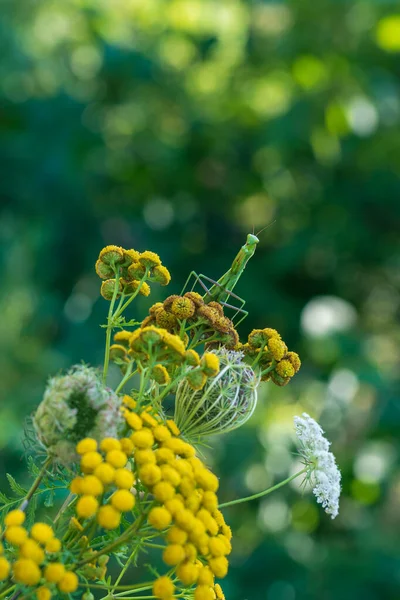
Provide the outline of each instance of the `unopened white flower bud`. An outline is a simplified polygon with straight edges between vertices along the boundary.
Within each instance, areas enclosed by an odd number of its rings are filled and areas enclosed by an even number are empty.
[[[239,427],[249,419],[255,408],[257,401],[257,389],[259,382],[259,378],[248,364],[243,362],[243,353],[224,349],[220,349],[213,352],[219,357],[220,369],[217,375],[207,380],[203,388],[195,391],[185,379],[179,384],[176,395],[175,410],[175,422],[184,435],[191,439],[228,432]]]
[[[56,460],[64,464],[76,458],[75,446],[78,441],[85,437],[90,437],[99,441],[105,437],[117,437],[118,431],[123,422],[122,415],[120,411],[120,399],[112,390],[104,386],[97,370],[83,365],[73,367],[66,375],[57,376],[50,379],[46,388],[43,399],[37,409],[33,419],[33,423],[37,437],[49,454]]]

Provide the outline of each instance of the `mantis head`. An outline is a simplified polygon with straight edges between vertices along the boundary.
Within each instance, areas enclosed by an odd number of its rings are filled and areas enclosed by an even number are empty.
[[[250,247],[259,243],[259,239],[256,235],[252,234],[248,234],[247,237],[247,243]]]

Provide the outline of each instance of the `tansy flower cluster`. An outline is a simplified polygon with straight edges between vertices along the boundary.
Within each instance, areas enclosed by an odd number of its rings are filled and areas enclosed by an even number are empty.
[[[163,600],[172,600],[175,590],[196,586],[193,592],[195,600],[211,600],[224,597],[219,585],[214,582],[215,577],[221,578],[226,575],[228,567],[227,555],[231,552],[231,532],[218,508],[218,480],[196,455],[195,448],[180,437],[180,432],[173,420],[165,420],[149,406],[139,410],[137,403],[132,397],[125,395],[123,412],[127,429],[126,436],[120,439],[105,438],[99,444],[92,438],[86,438],[77,443],[76,450],[81,457],[80,466],[82,474],[71,481],[70,491],[78,496],[75,508],[77,518],[73,518],[73,526],[82,533],[90,529],[90,523],[95,523],[104,530],[115,530],[120,527],[122,514],[133,513],[134,521],[120,536],[121,543],[129,540],[129,532],[139,520],[144,518],[155,533],[164,541],[163,561],[171,569],[168,573],[157,578],[153,586],[153,595]],[[89,549],[85,556],[84,574],[88,578],[98,575],[95,559],[99,557]],[[138,495],[142,495],[139,508],[135,508]]]
[[[154,500],[147,517],[148,522],[155,530],[159,531],[166,544],[163,554],[163,561],[175,571],[177,580],[174,584],[172,576],[164,575],[157,579],[153,586],[153,595],[163,600],[169,600],[174,597],[175,588],[197,585],[193,595],[196,600],[211,600],[224,597],[214,583],[214,577],[224,578],[228,569],[227,555],[231,552],[231,532],[218,508],[217,492],[219,483],[217,477],[207,469],[203,463],[196,455],[194,447],[178,437],[180,433],[173,420],[162,421],[145,410],[140,415],[132,409],[125,408],[125,418],[132,431],[130,439],[134,446],[133,461],[138,480],[149,490]]]
[[[120,525],[122,513],[131,512],[135,505],[135,496],[130,491],[134,483],[134,476],[130,469],[126,468],[128,457],[132,454],[134,447],[132,441],[128,438],[117,439],[113,438],[104,438],[98,447],[96,440],[90,438],[86,438],[77,443],[76,452],[81,455],[80,466],[83,476],[78,476],[72,480],[70,488],[71,492],[79,496],[76,506],[76,513],[81,522],[85,522],[89,519],[95,518],[99,526],[107,530],[116,529]]]
[[[156,253],[149,251],[145,251],[141,253],[132,249],[127,250],[118,246],[110,245],[102,249],[95,266],[96,272],[100,278],[104,280],[101,286],[101,295],[107,300],[111,300],[116,292],[116,298],[121,295],[128,296],[137,293],[147,296],[150,294],[150,288],[145,280],[159,283],[166,286],[170,281],[171,277],[167,268],[163,266],[159,257]]]
[[[224,307],[219,303],[213,301],[206,303],[201,295],[195,292],[186,292],[183,296],[173,295],[166,298],[163,303],[159,302],[153,305],[149,311],[149,316],[144,319],[141,326],[156,325],[174,333],[181,331],[182,321],[189,326],[188,331],[191,339],[196,339],[200,330],[203,334],[203,342],[207,340],[209,344],[215,342],[222,343],[228,348],[234,348],[239,341],[238,334],[232,321],[224,315]]]
[[[246,344],[241,344],[237,347],[246,354],[244,355],[249,358],[252,365],[257,366],[261,376],[261,381],[273,381],[277,386],[285,386],[295,374],[299,371],[301,364],[298,354],[294,352],[289,352],[287,347],[280,335],[275,329],[269,328],[262,329],[253,329],[249,335],[248,340]]]
[[[59,559],[59,555],[62,548],[61,540],[57,539],[51,526],[45,523],[36,522],[29,531],[24,527],[25,513],[21,510],[17,509],[9,512],[5,518],[5,524],[4,539],[7,545],[6,549],[1,547],[2,552],[7,549],[13,557],[12,562],[0,555],[0,581],[5,581],[11,576],[16,583],[35,588],[37,600],[48,600],[58,592],[67,593],[74,592],[78,586],[78,578],[75,573],[67,569],[65,565]]]
[[[181,373],[193,389],[199,390],[205,385],[207,378],[216,376],[219,371],[219,361],[218,356],[210,352],[206,352],[201,356],[193,349],[186,350],[185,344],[179,336],[171,333],[165,329],[153,326],[147,326],[136,329],[133,333],[125,330],[116,333],[114,337],[115,344],[111,345],[110,352],[111,358],[118,364],[122,363],[125,367],[131,361],[137,361],[141,370],[144,366],[149,368],[149,377],[160,385],[170,384],[171,376],[177,377],[176,367],[182,367]]]

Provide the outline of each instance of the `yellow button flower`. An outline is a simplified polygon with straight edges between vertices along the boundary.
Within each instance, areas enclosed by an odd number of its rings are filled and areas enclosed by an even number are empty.
[[[164,425],[157,425],[157,426],[153,428],[152,432],[155,439],[159,442],[164,442],[170,438],[171,437],[171,433],[168,428]]]
[[[209,490],[215,492],[218,490],[219,484],[218,478],[212,473],[205,468],[196,470],[195,475],[196,483],[205,490]]]
[[[154,443],[154,438],[152,432],[148,429],[143,429],[132,434],[130,438],[136,448],[143,449],[151,448]]]
[[[129,456],[133,453],[134,447],[133,442],[128,438],[122,438],[120,441],[122,451],[128,456]]]
[[[155,450],[155,454],[156,458],[158,464],[169,463],[173,462],[175,459],[175,455],[170,449],[162,447]]]
[[[127,490],[122,489],[115,492],[111,498],[111,503],[114,508],[121,512],[128,512],[132,510],[135,504],[135,499],[133,495]]]
[[[40,564],[44,561],[45,557],[44,552],[37,542],[31,539],[27,539],[23,544],[20,549],[20,554],[22,557],[32,559],[35,563]]]
[[[170,578],[166,576],[162,576],[155,581],[153,585],[153,595],[162,600],[169,600],[173,595],[175,588],[174,584]]]
[[[178,544],[169,544],[165,549],[162,556],[165,563],[170,566],[174,566],[184,561],[186,556],[184,548]]]
[[[200,585],[195,589],[194,596],[194,600],[214,600],[215,598],[214,592],[213,592],[209,586],[201,585]]]
[[[142,429],[143,424],[141,418],[136,413],[128,412],[126,413],[125,414],[125,419],[128,425],[131,429],[137,430],[137,431]]]
[[[155,498],[161,503],[163,503],[173,498],[175,494],[175,490],[173,486],[169,483],[164,481],[161,481],[155,485],[152,491]]]
[[[178,526],[185,530],[186,531],[190,531],[193,526],[195,519],[194,515],[188,510],[186,509],[181,509],[176,512],[175,516],[175,520]]]
[[[151,251],[147,250],[139,254],[139,259],[138,259],[141,264],[150,268],[152,267],[161,266],[161,261],[159,255]]]
[[[83,480],[83,478],[81,477],[75,477],[71,482],[69,488],[72,494],[73,494],[77,495],[81,493],[81,484]]]
[[[191,562],[184,562],[178,566],[177,575],[180,580],[183,584],[188,586],[193,584],[197,581],[199,573],[199,567],[195,564]]]
[[[208,490],[204,492],[202,499],[202,503],[205,508],[209,511],[212,512],[217,509],[218,505],[218,499],[217,495],[213,492]]]
[[[45,550],[50,553],[55,553],[60,551],[61,549],[61,542],[60,540],[56,538],[52,538],[47,542],[45,546]]]
[[[154,451],[150,449],[146,449],[142,450],[136,450],[134,453],[134,457],[136,464],[141,465],[143,465],[147,463],[151,463],[155,464],[156,462],[156,456]]]
[[[101,454],[95,451],[90,451],[83,455],[81,461],[80,466],[81,464],[81,470],[85,473],[91,473],[97,466],[103,462],[103,458],[102,458]]]
[[[7,579],[10,571],[10,564],[4,557],[0,557],[0,581]]]
[[[64,593],[72,593],[77,589],[79,582],[78,578],[76,574],[72,572],[67,572],[58,584],[59,590]]]
[[[160,468],[163,481],[170,483],[172,486],[177,487],[179,484],[181,480],[181,476],[176,469],[167,464],[162,464]]]
[[[217,375],[219,371],[219,359],[217,355],[211,352],[206,352],[203,356],[201,360],[201,367],[205,375],[209,377],[213,377]]]
[[[85,518],[89,518],[96,514],[99,504],[97,499],[92,495],[84,495],[78,500],[76,508],[76,512],[79,517]]]
[[[175,517],[176,514],[181,511],[184,510],[184,505],[181,499],[176,496],[174,498],[165,502],[165,506],[170,513]]]
[[[10,543],[16,546],[20,546],[27,540],[28,536],[27,530],[20,526],[12,526],[7,528],[4,535],[6,540]]]
[[[156,427],[158,424],[157,420],[151,415],[147,412],[143,411],[140,415],[141,418],[144,424],[151,427]]]
[[[121,450],[121,446],[120,441],[114,438],[105,438],[101,441],[100,445],[100,449],[104,452],[106,453],[112,450]]]
[[[121,468],[125,466],[127,462],[127,457],[125,453],[120,450],[113,449],[113,450],[108,451],[106,455],[106,462],[115,468]]]
[[[209,541],[209,548],[210,552],[214,557],[223,556],[226,554],[226,547],[222,540],[217,537],[211,537]]]
[[[161,480],[161,469],[156,465],[148,463],[140,467],[139,472],[139,476],[142,482],[146,485],[151,486],[157,483]]]
[[[126,469],[116,469],[114,479],[115,484],[118,488],[125,489],[129,489],[133,486],[134,482],[134,476],[132,472]]]
[[[99,478],[94,475],[86,475],[82,480],[80,484],[80,493],[86,495],[99,496],[104,493],[104,488],[102,483]]]
[[[166,424],[170,430],[173,435],[178,436],[180,435],[180,431],[179,429],[173,420],[170,419],[166,421]]]
[[[116,529],[120,524],[121,516],[120,512],[116,510],[113,506],[106,505],[99,508],[97,515],[97,520],[100,526],[104,528],[109,530]]]
[[[216,577],[221,578],[225,577],[228,571],[228,561],[225,556],[222,556],[209,559],[209,565],[211,570]]]
[[[54,537],[54,532],[51,526],[44,523],[35,523],[31,530],[31,537],[37,541],[44,544],[48,541]]]
[[[14,578],[16,582],[31,586],[36,585],[40,581],[41,575],[40,569],[37,565],[33,560],[23,558],[16,561],[13,566],[13,570]]]
[[[188,533],[174,525],[169,530],[167,534],[167,539],[169,543],[183,545],[187,540]]]
[[[44,576],[47,581],[51,583],[58,583],[63,577],[65,573],[65,566],[61,563],[56,562],[54,563],[50,563],[44,570]]]
[[[155,507],[149,512],[148,521],[155,529],[162,530],[169,526],[171,524],[172,518],[171,514],[166,508],[162,507]]]
[[[19,526],[23,524],[25,520],[26,516],[24,511],[17,509],[9,512],[6,516],[4,522],[6,527],[15,526]]]
[[[114,480],[115,474],[115,470],[112,466],[107,463],[100,463],[95,469],[93,473],[95,477],[96,477],[105,485],[111,484]]]
[[[198,583],[201,585],[206,585],[210,586],[210,587],[214,585],[214,576],[210,568],[206,566],[203,566],[200,570],[198,579]]]
[[[41,586],[36,590],[36,594],[37,600],[50,600],[51,596],[52,595],[50,590],[46,587],[45,586]]]
[[[76,452],[81,455],[85,454],[89,452],[92,452],[97,450],[97,442],[95,439],[91,438],[83,438],[76,446]]]

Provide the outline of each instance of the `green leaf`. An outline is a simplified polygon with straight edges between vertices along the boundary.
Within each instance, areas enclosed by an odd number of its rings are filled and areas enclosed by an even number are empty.
[[[27,494],[27,490],[23,488],[20,484],[18,484],[12,476],[8,472],[6,475],[10,486],[12,490],[16,495],[20,496],[24,496]]]
[[[26,512],[27,517],[26,520],[26,526],[30,527],[33,525],[35,518],[35,514],[37,506],[38,500],[38,496],[34,495],[29,502]]]
[[[0,492],[0,504],[7,504],[11,501],[10,500],[4,493]]]
[[[47,496],[44,502],[44,505],[47,507],[53,507],[54,505],[54,490],[50,490],[50,492]]]

